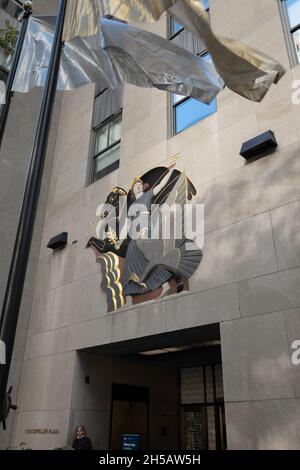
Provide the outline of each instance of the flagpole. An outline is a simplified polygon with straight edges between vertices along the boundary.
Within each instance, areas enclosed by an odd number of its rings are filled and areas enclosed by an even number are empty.
[[[21,29],[19,33],[16,48],[14,53],[10,71],[8,75],[7,81],[5,85],[6,90],[5,95],[5,104],[1,105],[0,118],[0,147],[1,149],[5,128],[8,114],[12,95],[12,89],[17,70],[22,49],[25,37],[27,30],[29,20],[32,13],[32,2],[28,1],[23,4],[24,11],[22,21]]]
[[[37,128],[24,195],[17,233],[11,263],[0,322],[0,339],[6,346],[6,365],[0,365],[0,422],[2,421],[4,430],[9,408],[15,408],[11,403],[11,389],[7,390],[9,374],[19,313],[27,267],[41,185],[49,131],[57,84],[62,44],[64,22],[67,4],[67,0],[60,0],[54,39],[46,82],[44,89]]]

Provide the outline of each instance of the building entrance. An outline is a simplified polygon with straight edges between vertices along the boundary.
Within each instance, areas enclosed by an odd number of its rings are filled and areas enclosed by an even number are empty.
[[[117,450],[151,450],[182,449],[187,450],[226,449],[226,433],[225,428],[221,346],[220,342],[219,325],[207,325],[207,326],[134,340],[118,344],[109,345],[79,353],[78,382],[82,384],[81,393],[77,389],[73,401],[78,410],[85,410],[84,415],[75,409],[72,428],[78,422],[83,422],[88,428],[95,448]]]
[[[110,450],[143,450],[147,448],[148,444],[148,414],[149,392],[148,388],[126,385],[113,384],[112,391],[112,406]]]

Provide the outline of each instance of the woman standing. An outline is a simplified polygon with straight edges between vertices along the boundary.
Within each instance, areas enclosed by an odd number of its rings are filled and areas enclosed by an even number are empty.
[[[90,440],[88,436],[87,435],[87,431],[85,426],[81,425],[76,428],[75,432],[75,436],[72,447],[75,450],[92,450],[92,445]]]

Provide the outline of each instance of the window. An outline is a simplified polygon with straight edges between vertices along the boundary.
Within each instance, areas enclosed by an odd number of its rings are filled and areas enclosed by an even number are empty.
[[[194,99],[190,98],[186,98],[174,104],[175,126],[174,132],[177,134],[190,127],[196,123],[215,113],[217,109],[216,100],[214,100],[208,105]],[[174,98],[176,99],[177,94]]]
[[[97,94],[95,98],[93,117],[92,161],[90,175],[90,182],[96,181],[119,168],[120,151],[121,141],[122,115],[123,86],[115,90],[104,89]],[[98,89],[101,89],[101,85],[98,85]]]
[[[213,114],[217,111],[217,103],[215,99],[208,105],[192,98],[187,98],[180,95],[172,95],[173,117],[173,134],[177,134],[183,131],[198,122]],[[205,60],[211,61],[211,56],[207,53],[202,56]]]
[[[95,143],[94,147],[95,151],[94,160],[94,181],[95,181],[115,170],[119,167],[121,135],[121,128],[122,120],[121,115],[119,115],[95,131]]]
[[[169,39],[172,39],[178,34],[182,31],[184,30],[183,26],[179,23],[173,18],[171,18],[170,25],[170,32]]]
[[[290,50],[292,57],[292,61],[294,65],[300,62],[300,0],[281,0],[282,10],[283,15],[287,34],[287,38],[290,46]]]
[[[170,20],[169,29],[169,39],[173,39],[175,37],[184,30],[184,27],[173,18],[171,16]],[[202,0],[203,5],[207,12],[209,12],[209,0]]]
[[[209,0],[202,0],[202,2],[204,6],[204,8],[207,10],[205,11],[209,11]]]
[[[180,407],[181,429],[181,448],[185,450],[225,450],[227,446],[225,415],[222,364],[208,365],[198,367],[184,368],[180,370]]]
[[[185,130],[200,121],[215,113],[217,110],[217,103],[215,99],[208,105],[204,104],[197,100],[179,95],[171,95],[171,114],[170,118],[169,135],[177,134]],[[211,57],[207,52],[206,47],[202,42],[191,33],[183,28],[178,22],[171,18],[169,25],[169,39],[173,41],[175,44],[186,49],[196,55],[200,56],[206,60],[211,61]],[[209,0],[203,0],[204,7],[209,11]]]

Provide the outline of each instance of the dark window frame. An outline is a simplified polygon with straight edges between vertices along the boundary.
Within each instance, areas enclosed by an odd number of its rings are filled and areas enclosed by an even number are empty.
[[[182,26],[183,27],[179,30],[173,33],[173,21],[175,21],[173,17],[169,16],[168,17],[168,39],[171,40],[178,36],[181,32],[185,30],[186,29]]]
[[[168,127],[168,131],[169,139],[183,132],[199,122],[200,122],[215,113],[210,114],[199,119],[194,122],[187,127],[179,131],[176,131],[177,123],[177,117],[176,110],[178,106],[192,99],[191,97],[184,97],[175,103],[173,98],[174,94],[169,94],[168,103],[168,116],[169,122]],[[173,21],[177,21],[170,15],[168,15],[167,32],[168,39],[171,41],[182,33],[185,29],[183,26],[179,31],[173,32]],[[209,53],[207,49],[197,54],[199,57],[203,57]],[[206,10],[209,15],[210,12],[210,4]]]
[[[173,136],[178,135],[191,127],[201,121],[216,113],[213,113],[198,119],[187,127],[179,131],[176,131],[177,123],[177,116],[176,109],[177,109],[179,105],[183,104],[183,103],[193,99],[194,98],[188,97],[184,97],[175,103],[174,104],[173,97],[175,95],[170,94],[171,114],[171,123],[172,121],[171,130],[171,136]],[[197,54],[198,56],[203,58],[204,56],[209,55],[209,53],[206,49],[202,54]]]
[[[119,119],[122,121],[122,109],[121,111],[111,116],[101,123],[92,129],[93,136],[92,143],[92,157],[91,174],[90,183],[96,182],[103,177],[118,169],[120,165],[120,159],[117,160],[101,170],[96,173],[96,159],[100,157],[115,147],[121,144],[121,138],[109,145],[104,149],[97,153],[95,153],[95,149],[97,140],[97,133],[109,125],[108,136],[107,138],[109,143],[111,125],[113,123]],[[105,90],[102,90],[95,98],[101,95]]]
[[[217,450],[220,450],[223,441],[225,449],[227,449],[227,442],[226,423],[225,425],[223,438],[221,438],[221,434],[219,434],[220,428],[221,430],[219,419],[220,418],[218,414],[219,407],[223,407],[225,411],[224,386],[224,374],[222,361],[217,363],[208,363],[196,365],[180,367],[178,370],[179,386],[179,408],[181,413],[185,409],[192,409],[196,407],[204,409],[206,422],[206,434],[205,438],[207,449],[209,448],[208,425],[208,414],[207,416],[208,407],[213,407],[215,415],[216,446]],[[204,389],[204,401],[198,401],[195,403],[190,403],[186,404],[182,403],[182,376],[181,371],[184,369],[189,369],[198,368],[202,368],[202,374]],[[216,369],[219,365],[222,369],[223,397],[217,396],[216,377]],[[207,394],[207,382],[206,377],[208,368],[212,368],[213,397],[213,401],[208,399]],[[180,441],[182,441],[182,436],[180,436]]]
[[[180,24],[170,15],[168,15],[168,23],[167,27],[168,35],[168,39],[171,40],[178,36],[180,34],[185,30],[184,26],[181,27],[181,29],[175,32],[173,32],[173,21],[176,21],[177,24]],[[210,7],[209,6],[206,10],[209,15],[210,9]]]
[[[296,31],[300,31],[300,23],[291,28],[290,20],[286,3],[286,0],[278,0],[279,4],[280,13],[282,20],[286,43],[289,57],[290,61],[292,67],[298,65],[300,62],[300,50],[298,55],[295,44],[294,40],[293,35]]]

